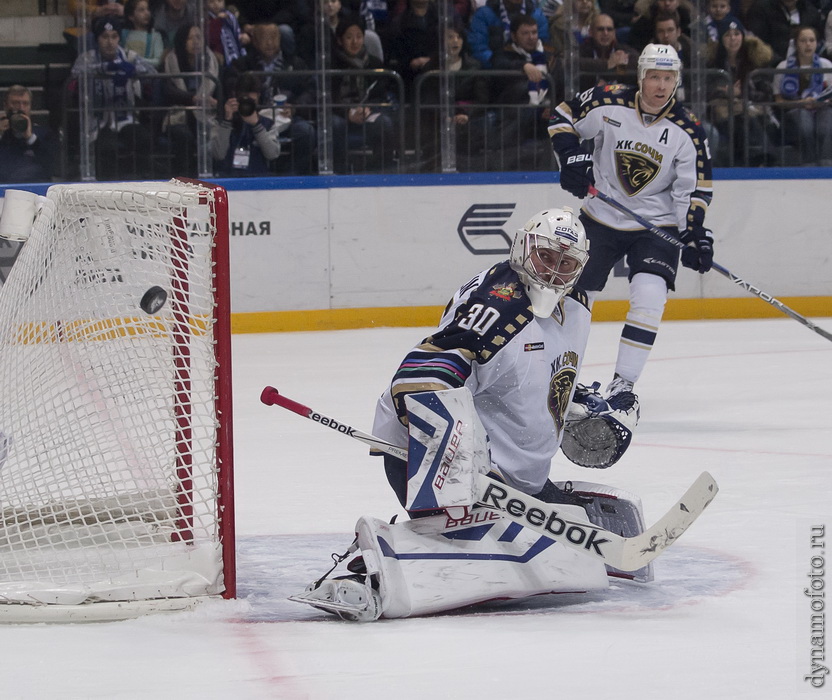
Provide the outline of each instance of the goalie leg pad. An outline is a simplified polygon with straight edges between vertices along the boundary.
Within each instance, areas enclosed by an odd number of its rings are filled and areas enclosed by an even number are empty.
[[[393,524],[365,516],[357,522],[358,543],[369,575],[378,581],[383,618],[400,618],[437,613],[495,599],[522,598],[543,593],[582,592],[607,588],[609,584],[604,564],[524,528],[489,510],[479,509],[459,521],[442,515]]]
[[[642,533],[645,529],[641,498],[636,495],[619,488],[587,482],[573,481],[571,482],[558,482],[558,486],[568,492],[585,500],[583,504],[590,522],[623,537],[633,537]],[[624,572],[607,565],[608,574],[613,577],[629,579],[644,583],[654,580],[653,564],[651,563],[634,572]]]

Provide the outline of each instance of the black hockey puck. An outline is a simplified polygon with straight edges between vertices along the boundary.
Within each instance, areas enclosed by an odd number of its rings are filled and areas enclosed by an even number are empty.
[[[162,288],[158,286],[153,286],[145,292],[140,302],[140,306],[142,310],[149,314],[155,314],[163,307],[167,299],[167,292]]]

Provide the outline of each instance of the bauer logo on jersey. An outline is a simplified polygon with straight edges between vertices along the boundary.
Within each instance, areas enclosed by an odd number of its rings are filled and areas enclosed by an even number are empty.
[[[526,343],[524,346],[524,352],[530,352],[535,351],[544,350],[545,346],[543,342],[535,342],[533,343]]]
[[[602,118],[604,122],[605,122],[615,127],[621,127],[621,122],[615,120],[607,116],[603,116]]]
[[[615,156],[617,173],[620,184],[630,197],[637,194],[656,178],[660,170],[660,165],[647,156],[632,152],[615,150]]]
[[[506,285],[494,285],[489,294],[505,301],[508,301],[519,298],[522,296],[520,292],[517,288],[517,283],[513,282]]]

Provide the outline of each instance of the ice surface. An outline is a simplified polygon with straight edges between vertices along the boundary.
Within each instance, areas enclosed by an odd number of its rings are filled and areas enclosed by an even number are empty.
[[[234,336],[235,432],[240,600],[211,602],[190,612],[159,615],[125,622],[78,625],[19,625],[0,627],[2,698],[238,698],[402,700],[413,698],[695,699],[776,699],[826,696],[832,684],[813,690],[803,677],[811,672],[810,606],[803,591],[810,583],[810,557],[826,550],[811,547],[812,527],[826,526],[823,542],[832,536],[832,421],[828,407],[832,384],[832,345],[789,319],[752,321],[670,322],[663,324],[651,360],[638,386],[643,416],[629,451],[618,465],[606,471],[582,470],[558,455],[553,464],[553,478],[599,481],[640,494],[649,525],[664,513],[704,468],[713,473],[721,493],[683,538],[656,561],[656,582],[643,586],[617,582],[604,594],[551,596],[486,605],[430,618],[350,624],[285,599],[327,570],[331,553],[346,550],[356,519],[363,514],[386,518],[401,512],[376,459],[368,457],[365,447],[289,412],[259,403],[261,388],[270,383],[287,396],[369,433],[375,401],[403,355],[428,329],[396,329]],[[595,324],[581,381],[606,383],[611,376],[620,324]]]

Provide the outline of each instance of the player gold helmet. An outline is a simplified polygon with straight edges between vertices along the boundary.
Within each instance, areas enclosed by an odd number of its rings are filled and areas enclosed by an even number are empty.
[[[534,315],[545,319],[551,315],[558,303],[572,289],[580,275],[588,258],[589,244],[583,226],[569,206],[541,211],[528,220],[524,227],[516,232],[510,255],[510,265],[517,273],[530,299]]]

